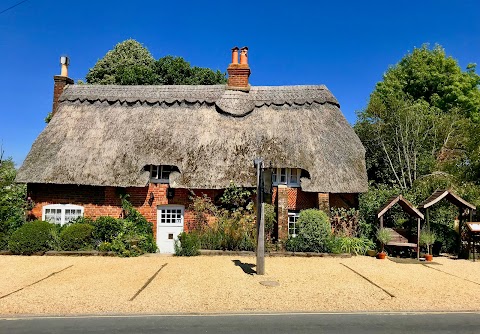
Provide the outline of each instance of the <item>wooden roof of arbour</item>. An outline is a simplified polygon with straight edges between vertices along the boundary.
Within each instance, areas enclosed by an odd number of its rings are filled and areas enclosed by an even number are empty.
[[[447,200],[458,207],[462,207],[467,208],[474,210],[477,208],[474,205],[466,201],[459,196],[455,194],[449,190],[437,190],[417,207],[421,209],[426,209],[431,206],[437,203],[445,198]]]
[[[397,195],[399,196],[394,196],[390,198],[382,208],[378,211],[377,218],[379,218],[385,214],[388,210],[398,203],[402,208],[405,212],[406,212],[411,216],[417,218],[424,219],[424,215],[407,200],[401,195]]]

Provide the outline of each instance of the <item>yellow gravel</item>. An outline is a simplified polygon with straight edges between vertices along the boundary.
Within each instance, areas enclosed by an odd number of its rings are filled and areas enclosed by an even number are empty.
[[[214,313],[228,312],[369,311],[454,311],[480,310],[480,262],[434,258],[435,264],[403,264],[366,257],[340,258],[317,258],[282,257],[266,258],[266,276],[247,275],[234,261],[238,260],[245,264],[255,264],[255,257],[228,256],[180,258],[159,256],[131,258],[75,257],[34,257],[0,256],[0,314],[41,314],[58,315],[62,314],[129,313]],[[167,264],[141,293],[134,300],[130,300],[158,270],[163,264]],[[345,266],[356,271],[395,296],[391,297],[385,292]],[[261,286],[260,281],[277,281],[280,285],[276,287]],[[21,290],[6,297],[2,297],[21,288]],[[48,276],[70,266],[71,267],[49,277]]]

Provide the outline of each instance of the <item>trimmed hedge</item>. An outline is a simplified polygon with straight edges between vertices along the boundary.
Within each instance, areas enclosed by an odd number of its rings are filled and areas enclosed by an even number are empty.
[[[91,224],[79,223],[77,224],[73,224],[66,227],[61,231],[60,236],[60,245],[62,250],[72,251],[77,250],[88,250],[93,248],[93,232],[94,228]]]
[[[52,231],[54,227],[52,224],[42,221],[33,221],[25,224],[13,232],[8,243],[9,249],[15,254],[30,255],[34,253],[46,251],[50,250],[53,239]]]
[[[316,209],[307,209],[301,211],[298,219],[299,229],[298,235],[294,238],[290,237],[287,241],[285,246],[288,251],[293,251],[327,253],[331,251],[332,232],[329,217],[323,211]]]

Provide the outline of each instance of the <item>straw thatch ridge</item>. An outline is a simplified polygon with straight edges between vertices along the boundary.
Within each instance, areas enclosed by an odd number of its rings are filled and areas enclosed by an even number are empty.
[[[17,182],[120,186],[145,186],[150,178],[144,167],[148,165],[176,165],[181,173],[170,174],[170,185],[175,187],[217,189],[226,187],[232,181],[241,186],[254,186],[256,181],[253,159],[259,156],[274,167],[303,168],[311,178],[302,178],[301,185],[304,191],[343,193],[355,193],[367,191],[367,181],[363,146],[339,109],[338,102],[325,86],[252,87],[249,93],[225,90],[225,86],[110,86],[76,85],[65,88],[56,114],[35,142],[17,176]]]

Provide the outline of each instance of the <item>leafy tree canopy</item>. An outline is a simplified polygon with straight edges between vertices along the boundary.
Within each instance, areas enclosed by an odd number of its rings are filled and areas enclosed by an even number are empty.
[[[478,160],[480,149],[479,123],[480,99],[480,77],[476,74],[474,65],[469,65],[466,71],[462,71],[454,59],[446,56],[444,50],[439,46],[430,49],[425,45],[406,56],[396,65],[388,69],[384,76],[383,81],[378,83],[371,95],[367,108],[359,113],[355,129],[367,150],[366,159],[369,179],[377,183],[391,184],[406,190],[414,186],[416,180],[425,176],[445,173],[456,176],[459,181],[472,181],[477,182],[480,170]]]
[[[214,71],[208,68],[197,67],[193,67],[181,57],[166,56],[157,60],[155,60],[147,49],[141,44],[133,39],[129,39],[116,45],[114,49],[110,51],[101,59],[96,64],[87,74],[86,79],[87,83],[92,84],[144,85],[203,85],[222,84],[226,82],[225,75],[218,70]]]
[[[446,56],[444,49],[436,44],[431,50],[427,44],[419,48],[415,48],[412,53],[407,54],[398,64],[388,69],[384,76],[383,81],[378,83],[372,95],[372,99],[377,98],[384,101],[394,95],[399,95],[415,101],[420,100],[426,101],[430,106],[435,107],[444,112],[450,112],[453,108],[479,122],[480,104],[480,76],[475,72],[476,64],[468,64],[466,71],[462,71],[455,59],[450,56]]]
[[[149,51],[140,43],[131,38],[116,45],[113,50],[108,51],[103,58],[98,60],[94,67],[90,69],[86,77],[87,83],[92,84],[149,84],[153,82],[153,65],[155,60]]]

